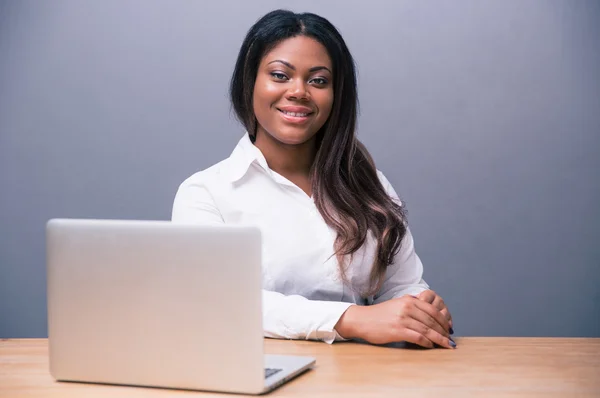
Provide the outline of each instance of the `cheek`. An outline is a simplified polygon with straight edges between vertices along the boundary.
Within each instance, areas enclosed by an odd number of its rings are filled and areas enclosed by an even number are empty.
[[[280,96],[281,88],[277,86],[277,84],[271,81],[265,81],[261,79],[256,81],[254,92],[254,98],[255,107],[260,106],[261,108],[270,107],[277,99]]]
[[[321,95],[319,96],[318,103],[321,115],[321,117],[327,119],[331,111],[333,104],[334,97],[333,90],[328,90],[328,91],[320,93]]]

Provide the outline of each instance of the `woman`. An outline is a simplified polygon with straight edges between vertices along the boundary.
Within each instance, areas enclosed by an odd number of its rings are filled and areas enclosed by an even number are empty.
[[[173,222],[213,224],[254,224],[260,227],[263,238],[263,321],[265,337],[320,340],[330,343],[337,340],[360,339],[375,344],[405,341],[428,347],[456,348],[452,338],[452,319],[444,301],[422,280],[422,264],[414,250],[413,239],[406,223],[404,208],[386,177],[377,170],[366,149],[355,138],[357,111],[357,85],[353,59],[341,35],[326,19],[310,13],[296,14],[289,11],[278,10],[265,15],[249,31],[241,47],[231,82],[230,94],[233,107],[246,132],[229,158],[190,177],[182,183],[175,197],[172,216]]]

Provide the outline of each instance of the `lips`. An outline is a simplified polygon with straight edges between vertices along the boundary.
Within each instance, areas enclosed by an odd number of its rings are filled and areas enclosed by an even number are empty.
[[[310,120],[313,113],[312,111],[308,112],[307,111],[301,112],[294,112],[287,110],[278,109],[278,110],[282,117],[285,122],[288,123],[298,125],[302,125],[306,123]]]
[[[314,112],[311,108],[300,106],[287,106],[276,108],[280,113],[285,121],[289,123],[296,124],[303,124],[308,121]]]
[[[314,113],[314,111],[311,107],[294,105],[288,105],[286,106],[280,106],[275,109],[277,109],[281,112],[289,115],[294,116],[294,114],[302,116],[303,115],[305,116]]]
[[[307,113],[294,112],[290,112],[282,110],[279,111],[286,115],[296,117],[305,117],[312,113],[309,112]]]

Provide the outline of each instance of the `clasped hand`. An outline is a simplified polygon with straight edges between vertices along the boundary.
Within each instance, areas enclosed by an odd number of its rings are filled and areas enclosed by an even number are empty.
[[[436,345],[448,348],[455,348],[456,345],[450,336],[453,332],[452,327],[452,317],[442,298],[431,290],[426,290],[416,296],[408,295],[371,306],[362,306],[354,305],[348,308],[336,326],[336,329],[341,336],[347,338],[359,338],[374,344],[384,344],[402,341],[416,344],[423,347],[432,348]]]

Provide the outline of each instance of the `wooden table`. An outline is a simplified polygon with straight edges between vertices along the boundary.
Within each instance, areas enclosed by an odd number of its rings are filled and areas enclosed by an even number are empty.
[[[319,342],[265,340],[267,353],[309,355],[317,358],[317,367],[267,395],[274,397],[358,397],[362,398],[379,397],[393,398],[420,397],[600,397],[600,339],[550,338],[457,338],[458,350],[437,349],[431,350],[391,347],[379,347],[356,343],[337,343],[330,345]],[[0,397],[61,397],[170,397],[181,396],[220,397],[240,395],[206,393],[175,390],[54,382],[48,371],[48,348],[46,339],[0,340]]]

